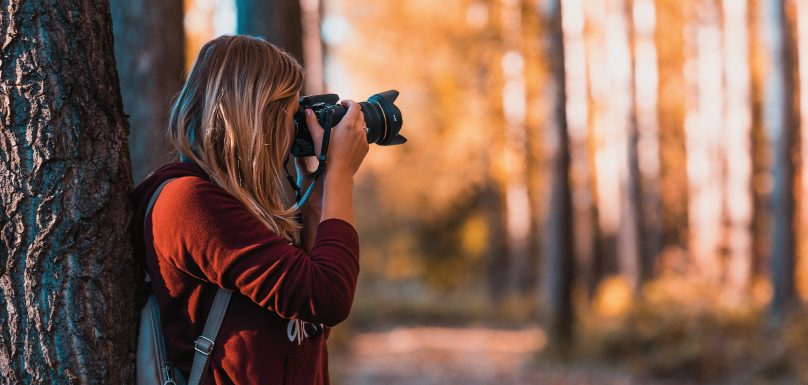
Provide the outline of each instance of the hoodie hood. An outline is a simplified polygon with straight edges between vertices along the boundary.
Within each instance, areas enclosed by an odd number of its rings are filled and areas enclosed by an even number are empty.
[[[146,210],[149,202],[156,189],[166,180],[185,176],[196,176],[209,181],[211,180],[209,176],[200,166],[193,162],[189,161],[183,162],[174,162],[166,164],[154,171],[135,187],[130,196],[130,201],[135,211],[129,229],[130,238],[133,244],[135,261],[145,269],[145,243],[143,230],[145,219]]]

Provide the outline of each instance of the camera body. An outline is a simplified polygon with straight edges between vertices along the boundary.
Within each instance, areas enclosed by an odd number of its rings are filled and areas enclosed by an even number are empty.
[[[312,156],[316,155],[313,141],[311,137],[304,113],[305,109],[311,109],[319,124],[325,129],[329,129],[338,124],[347,112],[347,108],[339,104],[340,97],[335,94],[316,95],[304,96],[299,99],[299,110],[294,116],[295,135],[291,149],[292,155],[296,157]],[[399,134],[403,123],[403,118],[399,109],[394,103],[399,94],[396,90],[392,90],[373,95],[367,101],[359,103],[365,118],[365,124],[368,129],[367,137],[368,143],[373,143],[384,146],[402,144],[406,142],[406,138]]]

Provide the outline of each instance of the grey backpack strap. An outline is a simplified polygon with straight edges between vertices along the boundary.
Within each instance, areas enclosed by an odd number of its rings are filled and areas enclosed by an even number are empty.
[[[213,351],[214,347],[214,343],[226,311],[232,292],[222,288],[218,288],[215,298],[205,324],[203,332],[197,339],[194,344],[195,351],[193,363],[188,382],[188,385],[200,385],[208,366],[210,355]]]
[[[148,216],[158,196],[167,183],[177,178],[170,178],[161,183],[152,195],[147,207],[145,214],[147,216]],[[144,233],[145,235],[146,226],[146,222],[144,218]]]
[[[194,344],[195,352],[193,363],[188,382],[188,385],[199,385],[208,366],[209,362],[209,357],[213,350],[215,340],[219,330],[231,297],[232,292],[219,287],[205,324],[202,335],[198,337]],[[166,184],[177,178],[170,178],[162,183],[155,191],[147,207],[146,214],[147,216],[159,194]],[[145,219],[144,221],[144,234],[145,232]]]

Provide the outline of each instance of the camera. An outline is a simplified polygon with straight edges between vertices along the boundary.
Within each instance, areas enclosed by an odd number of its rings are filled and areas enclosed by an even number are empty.
[[[368,129],[367,138],[368,143],[384,146],[404,144],[408,139],[399,134],[403,123],[401,111],[394,103],[400,93],[395,90],[390,90],[385,92],[374,94],[365,101],[359,103],[365,119],[365,124]],[[306,109],[311,109],[316,117],[318,122],[325,130],[337,125],[347,112],[347,108],[339,104],[340,97],[335,94],[316,95],[304,96],[299,99],[299,110],[294,116],[295,135],[291,150],[291,154],[296,157],[315,156],[314,144],[309,131],[304,113]]]

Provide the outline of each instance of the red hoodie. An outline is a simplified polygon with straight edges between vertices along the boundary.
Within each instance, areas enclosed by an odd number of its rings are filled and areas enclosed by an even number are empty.
[[[199,166],[190,162],[168,163],[155,171],[135,188],[132,199],[137,210],[131,225],[137,257],[144,258],[153,291],[159,303],[169,360],[188,377],[193,359],[193,342],[201,333],[218,286],[234,291],[215,343],[205,384],[215,384],[324,385],[329,384],[326,342],[331,328],[348,317],[354,295],[359,269],[359,238],[352,225],[340,219],[330,219],[319,223],[314,246],[309,254],[270,231],[235,198],[210,180]],[[145,221],[146,232],[142,232],[145,210],[152,194],[161,183],[170,178],[177,178],[165,186]],[[300,340],[302,321],[325,325],[324,332]]]

